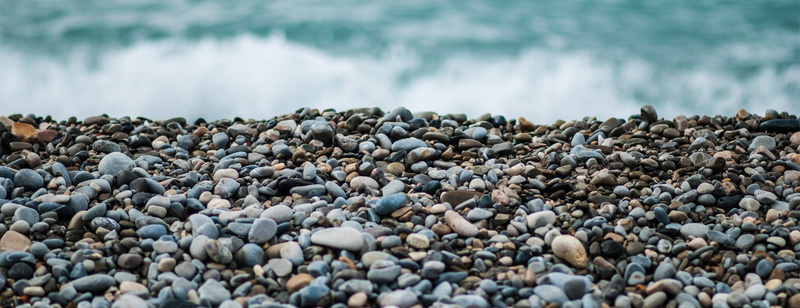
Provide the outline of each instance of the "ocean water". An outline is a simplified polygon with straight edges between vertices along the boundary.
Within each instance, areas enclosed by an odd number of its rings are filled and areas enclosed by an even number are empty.
[[[800,2],[781,0],[748,1],[694,0],[658,1],[352,1],[208,1],[0,0],[0,114],[33,113],[62,119],[100,114],[142,116],[160,119],[176,116],[213,119],[238,117],[264,119],[304,107],[344,109],[377,105],[387,111],[401,105],[415,111],[436,111],[440,113],[467,113],[471,118],[488,112],[513,118],[523,116],[537,123],[551,123],[556,119],[628,117],[645,104],[653,104],[661,116],[734,114],[740,108],[762,115],[769,108],[800,115]]]

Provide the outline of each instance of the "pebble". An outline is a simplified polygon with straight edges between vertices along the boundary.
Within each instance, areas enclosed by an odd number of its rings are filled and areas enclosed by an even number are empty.
[[[104,274],[95,274],[73,280],[70,284],[76,291],[81,292],[101,292],[105,291],[109,288],[117,284],[116,280],[112,277]]]
[[[585,249],[579,240],[572,236],[568,235],[561,235],[554,238],[551,245],[554,254],[560,258],[565,260],[577,268],[585,268],[588,263],[588,257]]]
[[[44,185],[44,179],[40,174],[33,170],[25,168],[18,171],[14,176],[13,181],[15,186],[19,187],[23,187],[30,190],[36,190]]]
[[[450,228],[460,236],[465,237],[471,237],[477,235],[478,231],[478,228],[456,212],[452,210],[449,210],[444,213],[445,221]]]
[[[364,244],[364,240],[360,233],[357,229],[337,227],[338,228],[328,228],[317,231],[311,235],[311,242],[317,245],[319,245],[343,250],[356,251],[360,250]]]
[[[554,212],[548,211],[542,211],[540,212],[536,212],[531,214],[527,216],[527,222],[528,228],[534,229],[545,226],[554,224],[556,220],[556,216]]]
[[[206,299],[213,305],[218,305],[224,301],[231,298],[231,293],[222,285],[218,281],[213,279],[209,279],[204,282],[198,289],[198,294],[200,299]]]
[[[11,230],[5,232],[0,240],[0,250],[5,251],[16,251],[23,252],[28,250],[32,246],[32,241],[26,236],[18,232]]]
[[[263,244],[267,242],[274,237],[277,232],[277,226],[276,222],[269,218],[259,218],[254,221],[252,226],[248,234],[248,240],[253,243],[258,244]]]
[[[106,154],[101,160],[98,166],[98,170],[100,174],[117,175],[120,171],[132,169],[135,165],[134,161],[129,157],[123,153],[117,152]]]
[[[381,198],[375,205],[375,212],[379,215],[387,215],[393,212],[402,206],[406,202],[406,198],[405,194],[400,193],[396,193]]]

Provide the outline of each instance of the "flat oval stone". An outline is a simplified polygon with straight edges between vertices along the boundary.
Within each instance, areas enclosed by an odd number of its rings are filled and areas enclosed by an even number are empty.
[[[709,227],[701,223],[690,223],[682,226],[680,230],[681,234],[685,236],[685,237],[692,236],[701,238],[704,237],[709,230]]]
[[[391,146],[391,151],[396,152],[400,151],[404,151],[408,152],[417,148],[423,147],[427,147],[427,145],[424,141],[414,138],[407,138],[394,141]]]
[[[115,286],[117,282],[113,277],[105,274],[95,274],[76,279],[69,283],[76,291],[81,292],[101,292],[106,290],[112,286]]]
[[[332,228],[329,228],[318,230],[311,235],[311,242],[314,244],[339,249],[353,251],[359,251],[363,247],[364,241],[360,231],[355,229],[343,227],[336,227]]]
[[[386,215],[390,214],[405,204],[407,199],[406,195],[403,193],[396,193],[391,195],[383,197],[376,202],[374,208],[375,212],[379,215]]]

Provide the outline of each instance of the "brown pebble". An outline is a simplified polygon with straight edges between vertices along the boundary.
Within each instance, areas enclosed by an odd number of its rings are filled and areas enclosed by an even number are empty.
[[[535,125],[523,117],[519,117],[518,120],[518,124],[521,130],[526,131],[531,131],[535,129],[536,127]]]
[[[304,273],[299,274],[295,275],[288,280],[286,284],[287,291],[290,293],[293,293],[301,289],[306,286],[310,285],[311,281],[313,281],[314,277],[308,274]]]

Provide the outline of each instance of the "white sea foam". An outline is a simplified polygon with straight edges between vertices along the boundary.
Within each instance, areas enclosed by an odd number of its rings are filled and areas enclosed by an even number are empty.
[[[0,113],[49,114],[60,120],[73,115],[79,118],[104,113],[114,116],[130,115],[163,118],[175,116],[212,119],[240,117],[261,119],[293,111],[304,106],[342,110],[354,107],[377,106],[387,111],[402,104],[413,111],[433,110],[442,113],[465,113],[472,117],[488,112],[512,118],[523,116],[538,123],[551,123],[555,119],[576,119],[594,115],[600,119],[636,114],[643,103],[655,105],[661,116],[669,118],[678,114],[734,114],[740,107],[761,114],[768,108],[800,114],[800,68],[796,64],[787,68],[763,67],[745,77],[737,77],[721,69],[710,67],[675,68],[665,71],[645,61],[634,59],[612,62],[599,55],[579,52],[566,53],[536,48],[527,49],[513,56],[488,58],[467,54],[454,54],[431,68],[412,53],[399,49],[379,57],[335,54],[285,40],[280,34],[264,38],[243,35],[233,39],[221,40],[208,39],[195,42],[152,41],[139,43],[130,47],[101,52],[73,50],[61,58],[27,54],[8,47],[0,47]]]

